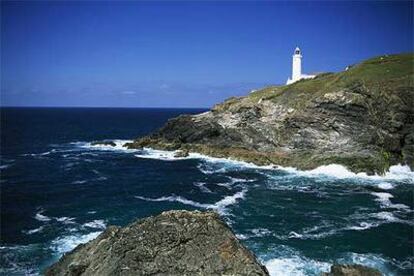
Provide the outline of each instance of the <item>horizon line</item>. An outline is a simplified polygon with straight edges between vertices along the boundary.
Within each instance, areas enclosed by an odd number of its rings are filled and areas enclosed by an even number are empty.
[[[13,105],[8,106],[0,105],[0,108],[108,108],[131,109],[210,109],[213,107],[132,107],[112,106],[28,106],[11,106]]]

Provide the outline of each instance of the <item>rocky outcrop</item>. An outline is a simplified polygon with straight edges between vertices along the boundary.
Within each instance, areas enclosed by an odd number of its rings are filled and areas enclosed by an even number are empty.
[[[320,75],[313,79],[303,80],[287,86],[270,87],[251,93],[247,96],[229,99],[213,107],[210,111],[196,115],[185,115],[169,120],[165,126],[147,137],[139,138],[126,146],[133,148],[150,147],[159,149],[192,151],[218,157],[225,157],[252,162],[261,165],[274,164],[309,169],[332,163],[342,164],[355,172],[382,173],[391,165],[399,163],[407,164],[414,170],[414,105],[413,54],[402,54],[377,57],[358,64],[346,71],[334,74],[330,73]]]
[[[268,275],[267,270],[256,260],[255,256],[240,243],[227,225],[213,212],[168,211],[156,216],[139,220],[123,228],[111,226],[94,240],[77,247],[71,252],[65,255],[55,264],[46,270],[45,275],[97,275],[101,276],[108,275]]]
[[[351,264],[345,265],[336,264],[331,267],[331,268],[330,272],[324,273],[323,272],[322,276],[381,276],[382,274],[378,270],[368,267],[356,264],[349,265]]]

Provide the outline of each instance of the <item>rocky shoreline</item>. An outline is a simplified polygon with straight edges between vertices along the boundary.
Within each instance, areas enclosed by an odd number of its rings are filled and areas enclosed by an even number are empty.
[[[363,62],[346,71],[319,75],[314,79],[302,80],[290,85],[264,88],[243,97],[229,99],[204,113],[195,115],[184,115],[171,119],[159,130],[148,136],[139,138],[125,146],[136,149],[146,147],[165,150],[180,150],[182,154],[191,151],[215,157],[221,157],[250,162],[260,165],[271,165],[291,166],[304,170],[334,163],[344,165],[353,172],[384,173],[391,165],[405,164],[414,170],[414,107],[413,54],[380,56]]]

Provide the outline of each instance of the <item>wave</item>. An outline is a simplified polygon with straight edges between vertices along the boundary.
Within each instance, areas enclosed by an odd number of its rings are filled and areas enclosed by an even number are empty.
[[[337,260],[335,260],[339,263],[359,264],[361,265],[371,267],[377,269],[383,273],[383,275],[387,275],[391,276],[395,274],[388,270],[388,264],[392,263],[393,261],[386,258],[380,255],[372,254],[362,254],[351,252],[350,252],[343,254],[343,257],[342,257]]]
[[[29,235],[31,235],[37,233],[42,232],[44,228],[44,226],[40,226],[40,227],[26,231],[23,232]]]
[[[214,193],[207,187],[206,186],[207,183],[203,182],[196,182],[192,184],[194,185],[200,189],[200,191],[204,192],[205,193]]]
[[[104,229],[106,228],[106,224],[105,224],[104,220],[94,220],[90,222],[88,222],[83,224],[82,226],[90,228],[99,229]]]
[[[12,166],[12,164],[3,164],[5,165],[0,165],[0,170],[3,170],[8,168]]]
[[[73,181],[72,184],[83,184],[89,182],[86,180],[75,180],[77,181]]]
[[[154,150],[146,147],[143,152],[136,155],[136,157],[143,158],[147,158],[172,161],[172,160],[195,159],[200,159],[210,163],[218,163],[226,167],[221,166],[220,168],[206,168],[201,165],[198,166],[199,170],[205,174],[220,173],[239,168],[246,168],[264,170],[280,170],[289,173],[309,177],[321,177],[319,176],[331,177],[340,179],[357,178],[361,178],[367,180],[381,181],[388,180],[403,180],[414,184],[414,172],[406,165],[392,165],[384,175],[369,175],[365,173],[354,173],[344,166],[337,164],[323,165],[311,170],[299,170],[293,167],[283,167],[275,164],[275,165],[260,166],[248,162],[236,160],[229,158],[222,158],[212,157],[197,153],[189,153],[189,157],[174,157],[175,151]],[[383,187],[387,187],[385,184]]]
[[[265,258],[264,264],[268,270],[271,276],[280,276],[293,275],[297,276],[316,275],[320,275],[324,272],[328,272],[330,270],[331,264],[330,262],[314,260],[304,256],[298,251],[286,246],[276,246],[278,247],[274,250],[278,256],[269,259],[266,255]]]
[[[135,149],[129,149],[124,146],[126,143],[130,143],[134,141],[131,140],[113,139],[115,140],[106,140],[115,143],[115,146],[107,145],[103,145],[97,144],[99,145],[95,145],[91,144],[94,142],[74,142],[70,143],[70,144],[79,148],[88,149],[98,150],[107,151],[129,152],[135,152],[139,150]]]
[[[140,152],[134,156],[139,158],[156,159],[166,161],[171,161],[191,159],[200,159],[210,163],[219,163],[229,167],[211,168],[203,168],[199,166],[200,171],[206,174],[225,172],[229,169],[246,168],[264,170],[281,170],[293,174],[297,174],[301,176],[314,177],[318,177],[322,176],[342,179],[353,178],[361,178],[367,180],[403,180],[414,184],[414,172],[406,165],[397,165],[391,166],[387,172],[383,175],[369,175],[365,173],[354,173],[344,166],[337,164],[333,164],[320,166],[312,170],[299,170],[293,167],[283,167],[275,164],[273,165],[261,166],[248,162],[236,160],[229,158],[222,158],[212,157],[202,154],[190,152],[187,157],[175,157],[176,151],[157,150],[149,148],[145,148],[141,150],[135,149],[127,149],[124,145],[133,140],[126,140],[116,139],[111,141],[115,143],[115,146],[103,145],[94,145],[90,142],[73,142],[72,144],[81,148],[130,152]]]
[[[44,222],[52,221],[50,220],[52,219],[42,214],[44,211],[42,210],[37,213],[36,214],[34,218],[39,221]]]
[[[320,275],[324,272],[329,272],[331,264],[326,262],[321,262],[302,257],[288,257],[286,258],[277,258],[266,261],[264,264],[268,270],[271,276],[280,276],[293,275],[297,276],[316,275]]]
[[[139,196],[134,197],[145,201],[158,202],[168,201],[169,202],[177,202],[199,208],[216,210],[218,212],[222,214],[226,212],[226,207],[235,204],[239,199],[243,199],[246,191],[244,190],[231,195],[227,196],[213,204],[209,204],[201,203],[190,200],[183,197],[174,195],[170,196],[165,196],[157,198],[150,198]]]
[[[396,265],[402,269],[409,269],[412,265],[412,259],[409,258],[401,262],[395,263],[397,261],[386,258],[381,255],[371,254],[360,254],[352,252],[346,252],[334,259],[317,260],[306,257],[299,251],[287,246],[277,246],[274,252],[279,255],[270,259],[267,255],[259,259],[265,260],[264,264],[268,270],[271,276],[293,275],[297,276],[316,275],[320,275],[324,272],[330,271],[331,265],[335,263],[340,264],[357,264],[378,269],[384,275],[395,275],[388,268],[389,264],[393,264]]]
[[[52,241],[49,248],[54,251],[60,255],[61,255],[72,250],[77,246],[81,244],[83,244],[96,238],[103,231],[95,231],[97,232],[92,232],[87,234],[81,235],[83,234],[78,234],[60,237],[57,238]]]
[[[175,161],[179,160],[192,159],[192,154],[188,154],[190,155],[186,157],[175,157],[178,151],[169,151],[157,150],[149,148],[144,148],[140,153],[135,155],[136,157],[140,158],[149,159],[153,159],[165,161]]]
[[[371,195],[373,195],[378,198],[375,200],[379,202],[380,202],[381,208],[390,208],[401,209],[405,209],[409,210],[410,209],[409,206],[402,204],[393,204],[390,199],[393,198],[393,195],[389,193],[381,192],[372,192]]]
[[[380,189],[385,190],[389,190],[394,188],[394,184],[393,186],[392,184],[387,182],[382,182],[384,183],[380,183],[376,186]]]
[[[69,217],[57,217],[53,219],[55,219],[55,220],[64,224],[74,224],[75,222],[74,223],[75,218]]]
[[[39,269],[38,267],[34,267],[33,262],[34,256],[41,254],[47,254],[41,244],[30,244],[28,245],[20,245],[0,246],[0,275],[25,275],[29,276],[40,275]]]
[[[297,174],[303,176],[313,177],[317,177],[324,176],[337,178],[341,179],[358,178],[369,180],[381,181],[386,180],[405,180],[410,182],[414,184],[414,172],[406,165],[397,165],[391,166],[387,172],[383,175],[368,175],[365,173],[355,173],[347,169],[345,166],[337,164],[331,164],[329,165],[324,165],[316,168],[312,170],[302,171],[292,167],[284,167],[278,166],[277,168],[285,171],[291,173]],[[387,187],[386,185],[383,186]]]

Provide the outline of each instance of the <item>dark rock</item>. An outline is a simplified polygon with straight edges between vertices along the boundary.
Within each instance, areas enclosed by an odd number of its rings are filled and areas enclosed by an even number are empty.
[[[375,269],[368,267],[356,264],[336,264],[332,266],[330,272],[326,273],[322,273],[322,276],[382,276],[381,272]]]
[[[268,275],[267,269],[259,263],[253,254],[240,243],[230,229],[219,217],[216,213],[211,212],[169,211],[154,217],[139,220],[125,227],[110,227],[94,240],[77,247],[71,252],[65,255],[55,264],[46,270],[45,275],[188,275]]]
[[[116,146],[115,142],[111,141],[94,141],[90,143],[92,144],[90,145],[97,146],[95,145],[102,146],[110,146],[114,147]]]

